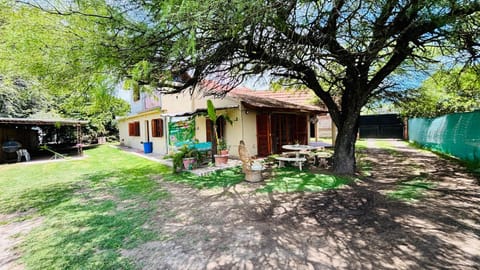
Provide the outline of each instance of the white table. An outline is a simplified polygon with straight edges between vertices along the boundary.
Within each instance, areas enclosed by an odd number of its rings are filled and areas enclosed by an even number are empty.
[[[296,144],[294,145],[283,145],[282,148],[286,150],[289,150],[296,151],[296,158],[299,158],[300,152],[305,151],[310,151],[316,148],[308,145],[304,145]]]
[[[295,158],[291,158],[281,157],[276,158],[279,162],[279,167],[283,166],[283,162],[288,161],[296,162],[295,163],[295,165],[299,166],[299,169],[302,170],[302,166],[303,162],[305,162],[308,160],[304,157],[300,157],[301,152],[304,151],[309,151],[315,149],[314,147],[307,145],[302,145],[296,144],[294,145],[283,145],[282,148],[286,150],[296,151],[295,152],[296,157]]]

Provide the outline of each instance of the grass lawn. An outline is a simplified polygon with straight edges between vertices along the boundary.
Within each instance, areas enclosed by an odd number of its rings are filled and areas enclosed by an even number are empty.
[[[287,167],[283,168],[277,168],[273,170],[271,178],[266,180],[263,187],[255,191],[263,193],[280,192],[317,192],[337,188],[352,181],[350,178],[326,174],[313,173],[307,170],[300,171],[295,167]],[[206,176],[198,176],[188,172],[184,172],[177,174],[169,175],[165,176],[165,180],[188,184],[197,188],[213,188],[233,186],[243,181],[245,177],[239,166],[235,168],[217,171]]]
[[[41,216],[44,222],[25,236],[20,248],[23,263],[30,269],[133,269],[138,267],[120,255],[122,249],[129,249],[147,241],[167,238],[146,228],[158,206],[158,201],[168,197],[168,192],[162,189],[154,177],[185,184],[197,188],[222,188],[235,185],[243,181],[244,177],[240,168],[236,168],[215,172],[207,176],[199,176],[186,172],[172,174],[170,168],[155,162],[141,158],[108,146],[104,146],[86,151],[86,159],[37,164],[19,164],[0,166],[0,210],[0,214],[17,213],[16,218],[4,222],[12,222]],[[273,170],[272,176],[257,193],[274,192],[320,191],[335,188],[347,183],[348,179],[330,175],[316,174],[306,171],[301,172],[296,168],[283,168]]]
[[[19,164],[0,167],[0,213],[24,212],[23,218],[42,216],[44,221],[41,226],[35,229],[27,235],[20,248],[23,262],[30,269],[128,269],[136,267],[120,255],[121,249],[133,247],[145,241],[161,237],[142,227],[155,212],[157,201],[168,196],[167,192],[161,189],[151,176],[165,173],[169,171],[168,167],[120,151],[109,146],[86,151],[87,159],[40,164]]]
[[[264,182],[253,184],[243,183],[244,176],[239,167],[215,172],[205,176],[198,176],[188,172],[172,174],[170,168],[160,164],[107,146],[86,151],[87,159],[45,163],[25,163],[0,166],[0,222],[0,226],[18,226],[13,222],[28,219],[40,225],[29,232],[19,236],[21,241],[17,250],[22,256],[19,262],[24,264],[27,269],[136,269],[142,266],[154,268],[160,263],[173,261],[185,265],[193,260],[207,261],[205,254],[214,254],[224,258],[230,251],[236,252],[243,239],[231,235],[254,235],[251,230],[262,235],[268,224],[280,224],[280,228],[291,223],[302,230],[310,226],[298,227],[295,219],[282,224],[283,218],[297,215],[270,214],[268,205],[254,205],[263,200],[279,193],[277,207],[297,211],[287,207],[294,200],[303,200],[295,192],[319,192],[342,187],[354,180],[350,178],[320,173],[314,168],[301,171],[295,167],[275,168]],[[386,199],[416,204],[425,198],[431,199],[439,193],[430,192],[434,187],[449,181],[457,186],[447,164],[432,155],[422,155],[419,159],[390,142],[379,142],[371,152],[365,140],[357,143],[359,166],[362,172],[359,181],[363,188],[382,191],[377,196],[385,195]],[[351,236],[349,229],[342,224],[358,224],[358,214],[349,207],[376,207],[361,202],[371,194],[348,189],[339,193],[305,194],[307,198],[315,197],[320,204],[301,204],[308,208],[313,206],[322,228],[344,230],[347,238]],[[285,244],[273,240],[285,237],[291,239],[293,243],[304,243],[303,236],[290,230],[283,232],[276,230],[264,235],[271,235],[273,246],[262,247],[264,238],[248,247],[255,254],[279,255],[268,251],[285,248]],[[371,226],[372,217],[379,228],[388,227],[394,222],[389,217],[374,215],[375,211],[366,211],[366,223],[358,226]],[[220,190],[240,184],[243,185],[234,191],[241,192],[239,196],[210,196]],[[365,247],[373,246],[369,251],[377,260],[377,238],[373,237],[369,245],[359,246],[359,256],[365,256]],[[379,204],[382,210],[387,204],[389,212],[395,213],[398,203]],[[432,217],[442,216],[445,208],[443,203],[431,211],[438,211]],[[436,221],[441,229],[451,217],[444,216]],[[426,215],[413,207],[410,212],[412,216],[418,215],[419,220]],[[399,239],[408,239],[403,235],[409,234],[401,229],[395,231]],[[146,249],[139,244],[151,242],[157,249]],[[305,235],[311,235],[318,231],[318,227],[312,227]],[[390,245],[391,236],[382,240],[385,245]],[[251,223],[259,214],[263,222]],[[213,192],[200,192],[194,189],[214,189]],[[296,252],[299,248],[294,246],[288,254]],[[182,247],[177,250],[171,249],[172,245]],[[211,226],[209,231],[204,231],[204,226]],[[342,226],[335,225],[340,218]],[[223,245],[231,250],[218,248]],[[411,220],[399,220],[410,224]],[[442,202],[446,198],[442,197],[437,201]],[[351,254],[348,248],[347,261]],[[456,199],[449,203],[461,202]],[[2,215],[13,213],[10,217]],[[180,183],[173,186],[170,182]],[[477,205],[473,199],[471,205]],[[179,226],[163,226],[174,224]]]

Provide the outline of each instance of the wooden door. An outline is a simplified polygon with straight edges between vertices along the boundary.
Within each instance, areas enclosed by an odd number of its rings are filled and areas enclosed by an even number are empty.
[[[271,128],[270,115],[266,114],[259,114],[256,116],[257,138],[257,148],[258,156],[267,156],[271,154],[272,153],[271,136]]]
[[[221,138],[225,139],[226,121],[224,117],[222,116],[218,118],[216,122],[216,126],[218,138],[221,139]],[[212,126],[213,122],[209,119],[207,117],[206,122],[206,141],[209,142],[214,142],[212,141],[216,138],[214,137],[213,136],[213,131]]]
[[[295,124],[296,122],[295,139],[295,140],[299,142],[301,144],[308,144],[308,125],[307,116],[305,115],[298,115],[297,114]]]
[[[206,141],[209,142],[213,142],[212,133],[212,121],[210,119],[206,119]]]

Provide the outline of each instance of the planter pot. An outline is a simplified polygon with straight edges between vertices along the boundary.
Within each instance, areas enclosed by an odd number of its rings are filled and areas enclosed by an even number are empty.
[[[229,151],[227,150],[220,150],[220,155],[228,155],[229,153]]]
[[[253,170],[249,169],[245,171],[245,181],[255,183],[255,182],[259,182],[263,180],[262,175],[262,170]]]
[[[218,155],[214,155],[215,161],[215,166],[219,166],[227,164],[228,160],[228,154],[224,155],[220,155],[222,154]]]
[[[184,158],[183,161],[184,168],[187,170],[192,170],[195,164],[196,160],[195,158]]]

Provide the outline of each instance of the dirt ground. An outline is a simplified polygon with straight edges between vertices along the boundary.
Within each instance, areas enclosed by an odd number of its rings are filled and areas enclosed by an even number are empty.
[[[453,162],[439,158],[431,153],[410,148],[402,141],[388,141],[395,150],[375,148],[376,142],[370,141],[368,150],[364,151],[362,161],[371,164],[370,176],[342,189],[316,193],[268,194],[254,192],[263,185],[244,183],[222,190],[197,190],[184,185],[158,180],[160,184],[172,194],[170,198],[162,201],[154,220],[145,225],[159,233],[160,240],[145,243],[132,250],[124,250],[123,254],[134,260],[144,269],[480,269],[480,187],[477,180]],[[0,225],[0,238],[0,264],[0,269],[22,269],[15,262],[19,257],[12,248],[18,241],[13,235],[26,232],[42,220],[28,220],[23,223]],[[421,200],[408,202],[390,199],[385,195],[396,188],[398,183],[413,180],[416,176],[434,183]]]
[[[372,164],[371,176],[347,188],[318,193],[270,194],[258,194],[253,191],[262,185],[244,183],[225,190],[198,190],[182,185],[160,181],[161,185],[172,193],[171,199],[162,203],[154,221],[150,225],[162,236],[162,240],[146,243],[133,250],[124,251],[124,255],[134,259],[145,269],[480,269],[480,188],[476,179],[454,163],[427,152],[413,149],[399,141],[390,141],[395,151],[375,148],[375,142],[370,142],[364,158]],[[420,176],[435,184],[421,200],[410,202],[388,199],[386,193],[394,189],[398,183],[410,180]]]
[[[29,219],[21,222],[17,222],[0,225],[0,270],[20,270],[24,268],[18,261],[20,255],[15,248],[22,240],[20,236],[26,234],[32,229],[38,226],[42,223],[42,218],[37,218],[33,219]],[[11,215],[0,215],[0,221],[5,221],[19,216],[15,214]]]

